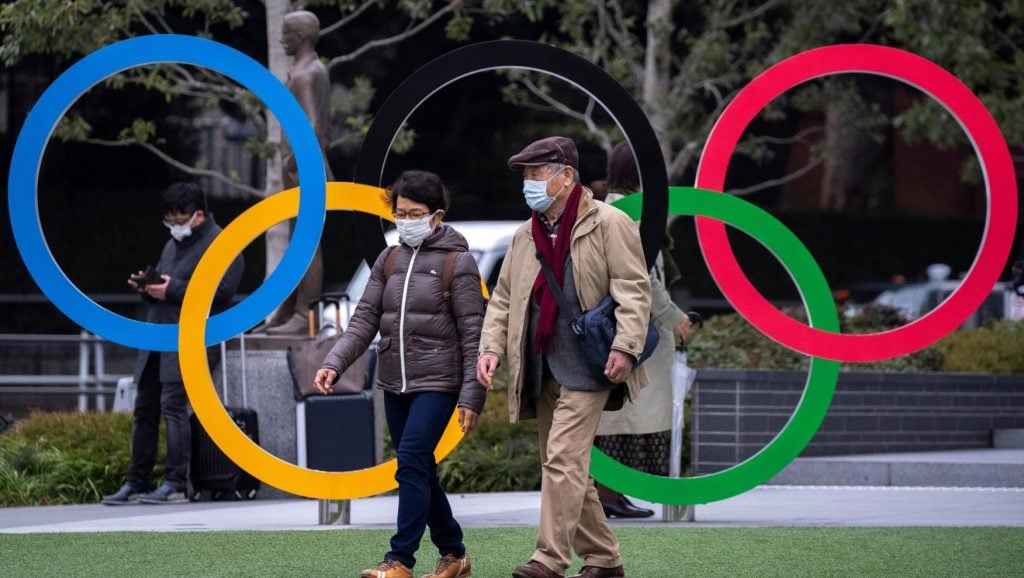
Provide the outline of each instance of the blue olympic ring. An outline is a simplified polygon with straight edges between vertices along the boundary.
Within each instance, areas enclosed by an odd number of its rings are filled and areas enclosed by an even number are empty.
[[[239,51],[214,41],[183,35],[151,35],[120,41],[88,55],[58,77],[45,92],[27,117],[14,148],[9,179],[9,210],[15,242],[32,277],[54,305],[86,330],[126,346],[153,351],[177,351],[179,325],[145,323],[118,315],[97,304],[75,287],[56,263],[46,243],[37,211],[37,189],[40,164],[47,143],[58,121],[80,96],[104,78],[129,68],[150,64],[174,62],[205,67],[228,76],[256,94],[278,119],[289,138],[297,162],[301,192],[297,220],[292,239],[277,268],[257,290],[230,309],[210,318],[206,344],[215,344],[243,332],[258,323],[289,295],[305,273],[318,245],[326,217],[326,176],[317,139],[303,110],[285,86],[262,65]]]

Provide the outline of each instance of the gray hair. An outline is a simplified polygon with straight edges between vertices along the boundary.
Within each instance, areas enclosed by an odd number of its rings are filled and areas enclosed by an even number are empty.
[[[553,162],[548,164],[548,167],[552,174],[556,174],[568,165]],[[580,175],[578,169],[572,166],[573,170],[573,179],[574,183],[580,183]]]

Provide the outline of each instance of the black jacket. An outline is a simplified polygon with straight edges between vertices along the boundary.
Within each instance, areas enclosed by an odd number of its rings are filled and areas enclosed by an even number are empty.
[[[192,234],[179,242],[171,239],[164,245],[160,258],[155,268],[157,272],[171,276],[166,293],[166,299],[162,301],[156,300],[143,293],[141,297],[149,303],[146,321],[150,323],[171,324],[178,322],[181,306],[188,283],[201,257],[221,229],[215,222],[212,214],[208,214],[202,224],[192,230]],[[159,354],[159,382],[178,382],[182,380],[177,352],[153,352],[140,350],[134,374],[136,385],[140,382],[142,373],[151,354]],[[239,285],[244,269],[244,259],[240,254],[232,263],[221,280],[214,296],[211,314],[215,314],[227,308]],[[219,360],[219,349],[211,346],[208,350],[211,370]]]

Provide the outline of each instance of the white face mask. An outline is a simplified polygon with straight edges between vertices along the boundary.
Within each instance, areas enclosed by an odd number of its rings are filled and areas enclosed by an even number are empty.
[[[189,237],[192,233],[191,225],[195,219],[196,213],[194,212],[189,220],[183,224],[171,224],[166,221],[163,223],[170,231],[170,233],[174,240],[179,242],[185,238]]]
[[[400,219],[395,221],[400,238],[400,240],[411,247],[417,247],[422,243],[424,239],[430,235],[434,228],[431,224],[432,219],[436,212],[417,219]]]

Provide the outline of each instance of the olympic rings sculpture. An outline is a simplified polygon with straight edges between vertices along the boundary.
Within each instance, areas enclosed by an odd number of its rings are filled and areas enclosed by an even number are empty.
[[[609,113],[633,147],[645,193],[620,200],[615,205],[641,221],[641,236],[648,265],[655,259],[669,213],[696,216],[700,244],[712,276],[732,305],[759,330],[783,345],[813,357],[805,391],[791,419],[773,441],[746,461],[712,475],[675,479],[632,471],[594,448],[591,471],[596,479],[619,491],[668,505],[706,503],[734,496],[767,481],[800,454],[824,419],[833,395],[841,361],[870,361],[905,355],[930,345],[957,327],[981,304],[1009,256],[1018,213],[1016,183],[1009,150],[992,116],[976,96],[954,76],[932,62],[902,50],[872,45],[835,45],[800,53],[766,70],[741,91],[718,119],[702,155],[694,188],[669,187],[657,138],[641,109],[624,88],[601,68],[564,50],[534,42],[507,40],[472,44],[441,56],[416,71],[387,99],[372,124],[359,155],[353,183],[327,183],[315,137],[304,114],[287,89],[260,64],[224,44],[190,36],[156,35],[123,40],[90,54],[67,70],[49,87],[28,116],[15,145],[9,178],[9,209],[15,241],[31,275],[50,300],[81,327],[116,343],[142,349],[180,352],[183,380],[197,416],[219,447],[241,467],[270,485],[300,495],[330,500],[371,496],[394,488],[395,461],[352,472],[323,472],[297,467],[264,451],[237,430],[216,395],[203,349],[255,326],[293,290],[313,257],[328,209],[358,211],[357,232],[365,258],[371,263],[385,246],[379,223],[389,210],[380,199],[382,169],[399,126],[432,94],[460,78],[483,71],[518,67],[554,75],[585,91]],[[871,335],[842,335],[825,277],[805,246],[774,217],[744,201],[721,193],[730,156],[746,126],[766,104],[788,89],[820,76],[854,72],[881,75],[908,83],[938,100],[961,123],[982,163],[988,201],[985,232],[979,253],[961,287],[933,312],[899,329]],[[296,154],[300,186],[263,200],[229,223],[202,257],[186,292],[178,325],[152,325],[117,316],[89,299],[67,279],[48,250],[36,208],[39,163],[56,123],[76,99],[102,79],[127,68],[164,62],[175,62],[207,67],[233,78],[259,96],[280,121]],[[246,300],[208,319],[214,289],[233,258],[267,227],[292,216],[297,218],[296,232],[276,271]],[[778,311],[754,289],[735,260],[725,234],[726,223],[744,231],[769,249],[792,274],[808,312],[809,325],[803,325]],[[435,453],[439,461],[458,444],[461,434],[454,415]]]

